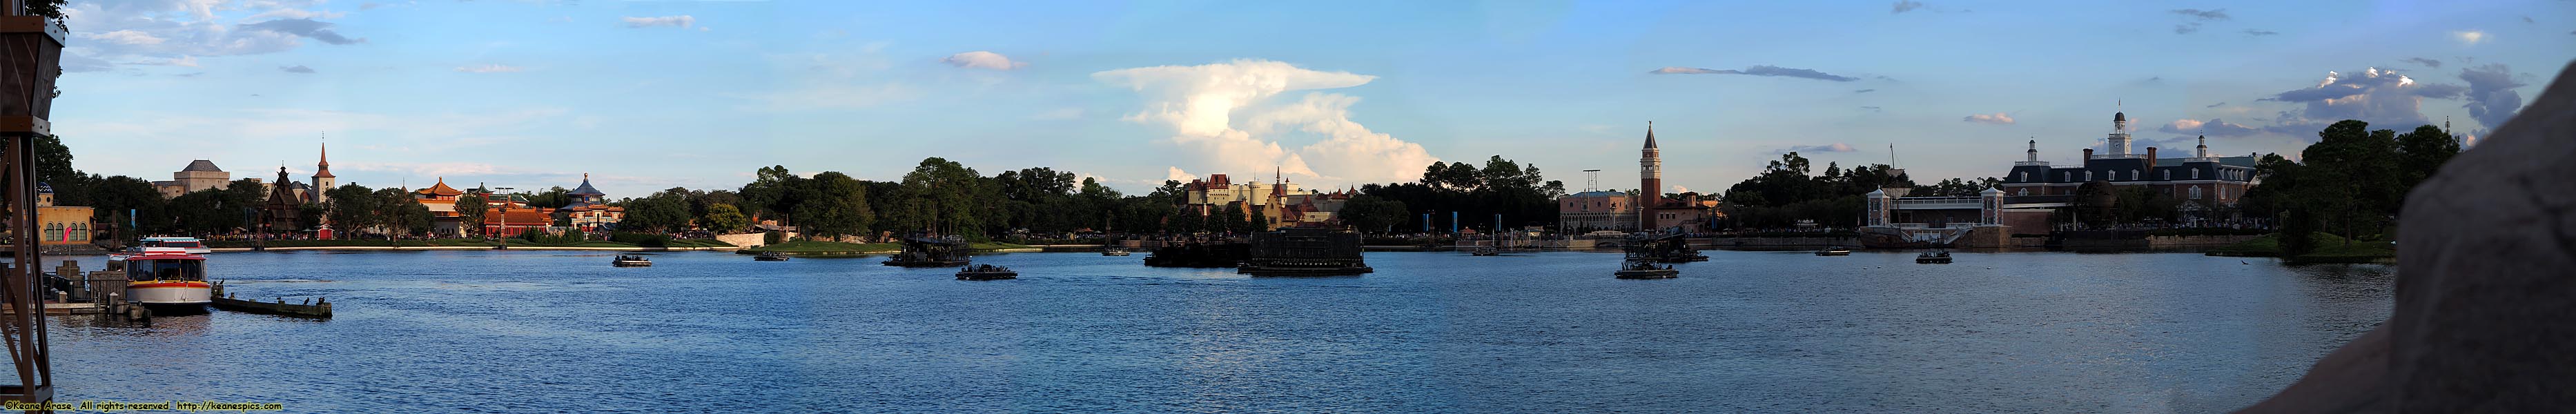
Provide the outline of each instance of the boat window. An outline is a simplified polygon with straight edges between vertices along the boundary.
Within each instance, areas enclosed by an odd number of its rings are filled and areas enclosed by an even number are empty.
[[[131,265],[128,270],[129,280],[138,281],[161,280],[173,280],[202,281],[204,276],[201,261],[191,260],[149,260],[138,264]]]

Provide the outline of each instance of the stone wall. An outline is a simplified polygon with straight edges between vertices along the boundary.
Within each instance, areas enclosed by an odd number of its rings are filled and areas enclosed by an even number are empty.
[[[739,234],[726,234],[715,236],[716,240],[742,248],[752,248],[766,246],[765,239],[766,233],[741,233]]]
[[[2211,235],[2209,236],[2149,236],[2148,241],[2150,246],[2159,248],[2166,247],[2211,246],[2221,246],[2234,244],[2260,237],[2259,235]]]

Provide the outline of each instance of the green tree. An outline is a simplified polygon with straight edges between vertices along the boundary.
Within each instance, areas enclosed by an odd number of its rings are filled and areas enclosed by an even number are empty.
[[[353,236],[383,224],[385,217],[380,213],[384,200],[375,195],[376,191],[351,182],[325,192],[325,197],[329,202],[330,211],[329,216],[337,231],[344,232]]]
[[[485,195],[480,193],[469,193],[458,198],[454,204],[454,208],[460,220],[461,228],[478,236],[483,236],[483,228],[482,224],[490,208],[490,204],[487,200]]]
[[[2430,125],[2422,125],[2411,131],[2397,137],[2400,160],[2402,186],[2408,190],[2430,177],[2443,165],[2461,151],[2460,142],[2449,134],[2437,127]]]
[[[1391,232],[1393,226],[1406,220],[1410,214],[1404,203],[1369,195],[1358,195],[1350,198],[1336,215],[1342,222],[1362,231]]]
[[[733,204],[712,204],[707,207],[707,215],[699,222],[710,231],[719,234],[727,234],[741,231],[749,226],[749,218],[744,215]]]
[[[837,172],[824,172],[816,175],[804,183],[810,190],[792,214],[800,219],[799,229],[809,236],[836,237],[846,235],[861,234],[867,231],[875,217],[868,198],[866,184],[845,174]]]

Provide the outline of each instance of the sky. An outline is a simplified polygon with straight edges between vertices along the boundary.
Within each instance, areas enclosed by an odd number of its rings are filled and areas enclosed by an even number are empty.
[[[632,197],[667,188],[734,189],[771,164],[804,174],[835,170],[868,180],[897,180],[927,156],[954,160],[985,174],[1044,165],[1137,193],[1169,180],[1220,174],[1267,181],[1275,174],[1312,189],[1413,181],[1429,162],[1517,159],[1581,192],[1587,169],[1599,169],[1599,189],[1634,189],[1638,151],[1651,120],[1664,157],[1666,192],[1719,192],[1792,150],[1822,165],[1894,163],[1920,180],[2003,175],[2033,139],[2045,160],[2071,162],[2112,132],[2112,113],[2125,112],[2142,147],[2187,151],[2202,134],[2215,154],[2295,153],[2332,121],[2358,118],[2391,130],[2446,122],[2469,138],[2502,124],[2576,56],[2576,1],[1892,2],[1096,2],[71,0],[65,66],[52,123],[87,172],[162,180],[194,159],[210,159],[239,178],[273,178],[279,166],[305,181],[326,138],[339,182],[384,186],[574,187],[586,173],[612,197]]]

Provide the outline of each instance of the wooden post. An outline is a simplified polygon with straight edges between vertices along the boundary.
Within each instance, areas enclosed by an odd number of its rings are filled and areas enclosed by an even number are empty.
[[[16,236],[7,248],[15,255],[13,262],[0,271],[0,304],[17,311],[0,318],[0,341],[9,349],[16,381],[0,382],[0,402],[50,404],[53,396],[47,335],[39,296],[41,279],[38,224],[35,200],[37,196],[35,140],[51,136],[48,118],[65,37],[59,26],[40,16],[24,16],[24,0],[8,0],[0,6],[0,153],[0,191],[0,204],[9,211],[8,225]]]

